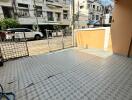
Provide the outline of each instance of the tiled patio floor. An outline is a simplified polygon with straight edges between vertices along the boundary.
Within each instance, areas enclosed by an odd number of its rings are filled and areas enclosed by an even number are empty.
[[[0,68],[0,82],[4,87],[6,91],[12,91],[16,93],[16,99],[19,100],[132,100],[132,59],[129,59],[121,56],[113,55],[109,57],[104,59],[99,57],[87,54],[73,49],[68,49],[70,50],[65,50],[61,52],[57,52],[52,54],[47,55],[43,55],[31,57],[23,58],[17,60],[11,61],[6,62],[4,66]]]

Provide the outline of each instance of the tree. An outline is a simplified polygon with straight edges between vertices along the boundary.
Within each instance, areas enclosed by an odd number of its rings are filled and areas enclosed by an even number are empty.
[[[8,18],[4,18],[6,19],[1,19],[0,22],[0,26],[2,30],[9,28],[14,28],[19,27],[19,25],[18,21],[17,21],[14,19]]]

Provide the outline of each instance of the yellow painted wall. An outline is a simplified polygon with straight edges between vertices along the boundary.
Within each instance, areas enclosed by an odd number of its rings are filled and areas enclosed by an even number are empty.
[[[93,48],[104,49],[104,42],[105,30],[101,29],[99,30],[81,30],[76,32],[76,36],[77,44],[78,47],[89,48]]]
[[[112,37],[113,51],[114,53],[126,56],[128,56],[128,52],[130,47],[130,45],[132,34],[132,0],[118,0],[115,5],[115,8],[113,14],[113,18],[111,32]]]

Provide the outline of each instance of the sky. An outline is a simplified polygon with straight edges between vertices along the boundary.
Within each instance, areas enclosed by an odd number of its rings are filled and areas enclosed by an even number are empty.
[[[113,5],[113,0],[99,0],[101,1],[103,5],[108,5],[112,3]]]

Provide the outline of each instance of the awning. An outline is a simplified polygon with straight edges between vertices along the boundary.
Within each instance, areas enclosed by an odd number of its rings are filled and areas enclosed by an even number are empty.
[[[100,21],[94,20],[90,20],[87,24],[93,25],[97,24],[101,24]]]
[[[51,22],[47,23],[39,23],[39,25],[59,25],[59,23],[55,22]]]

